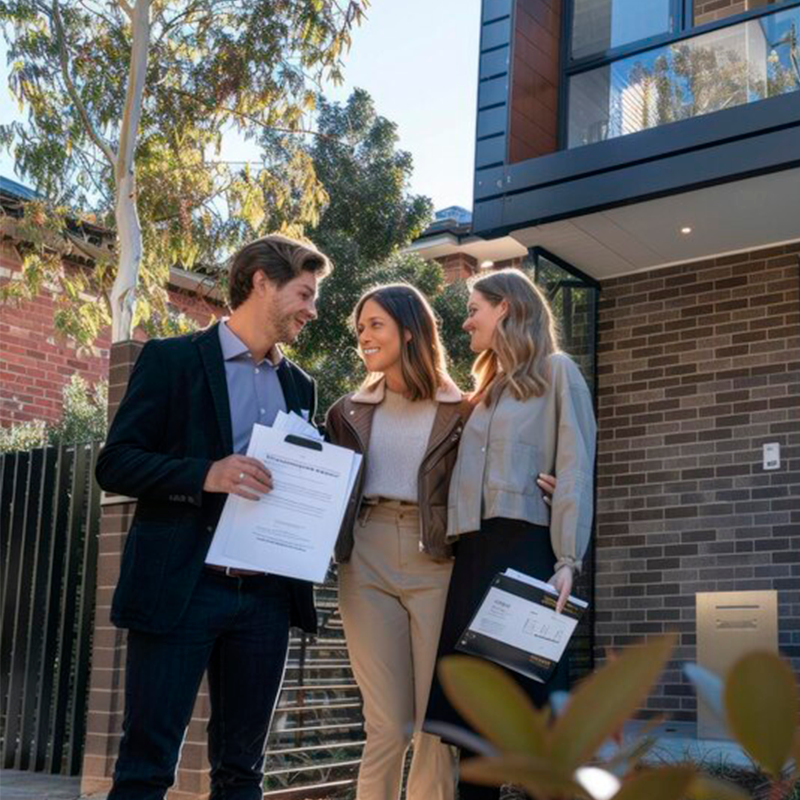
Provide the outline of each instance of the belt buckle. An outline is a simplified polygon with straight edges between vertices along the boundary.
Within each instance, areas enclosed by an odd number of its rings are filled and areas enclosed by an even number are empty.
[[[232,568],[230,566],[226,566],[225,569],[225,575],[228,577],[236,577],[231,571]]]

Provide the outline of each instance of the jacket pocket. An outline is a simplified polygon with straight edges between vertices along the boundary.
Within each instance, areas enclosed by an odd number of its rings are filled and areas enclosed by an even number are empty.
[[[158,604],[170,559],[179,532],[179,524],[175,522],[162,523],[148,522],[138,522],[132,527],[127,537],[123,557],[120,578],[117,589],[117,600],[123,613],[146,619],[154,613]]]
[[[518,442],[490,440],[486,471],[486,482],[489,489],[533,496],[537,490],[535,481],[539,470],[540,455],[538,446]]]

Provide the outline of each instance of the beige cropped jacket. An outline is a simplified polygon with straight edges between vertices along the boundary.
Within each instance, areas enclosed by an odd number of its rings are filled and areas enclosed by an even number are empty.
[[[589,542],[593,515],[593,491],[596,442],[596,425],[591,394],[577,366],[566,354],[558,353],[550,357],[550,388],[541,396],[519,402],[506,390],[495,403],[488,407],[483,403],[477,405],[464,428],[449,491],[447,536],[450,541],[462,534],[480,529],[481,520],[499,517],[518,519],[549,527],[552,545],[557,559],[556,568],[567,564],[578,570]],[[539,473],[556,474],[557,485],[549,510],[535,481]]]

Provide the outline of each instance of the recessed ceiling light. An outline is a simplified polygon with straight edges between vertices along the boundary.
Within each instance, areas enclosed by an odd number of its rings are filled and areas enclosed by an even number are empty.
[[[688,226],[685,226],[680,229],[681,233],[685,235],[692,233],[692,228]]]
[[[480,267],[483,269],[487,269],[492,267],[493,265],[494,267],[494,262],[491,260],[485,260],[480,263]]]

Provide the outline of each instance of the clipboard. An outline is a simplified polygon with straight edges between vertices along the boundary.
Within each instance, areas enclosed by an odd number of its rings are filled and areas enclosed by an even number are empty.
[[[555,612],[558,595],[552,586],[529,576],[511,570],[496,574],[468,625],[455,646],[456,650],[492,661],[540,683],[546,683],[564,654],[576,627],[588,604],[571,595],[562,613]]]
[[[332,559],[334,548],[362,460],[362,456],[348,449],[300,435],[255,424],[247,455],[259,459],[273,474],[273,490],[263,495],[256,501],[229,494],[205,559],[208,564],[256,571],[320,583],[324,581]]]

